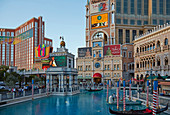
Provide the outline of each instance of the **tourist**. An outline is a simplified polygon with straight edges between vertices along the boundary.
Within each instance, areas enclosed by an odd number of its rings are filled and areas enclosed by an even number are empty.
[[[113,102],[116,97],[115,93],[114,92],[112,96]]]

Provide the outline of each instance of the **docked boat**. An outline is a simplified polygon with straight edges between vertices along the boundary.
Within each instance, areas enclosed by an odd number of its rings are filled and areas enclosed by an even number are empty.
[[[137,102],[133,101],[126,101],[126,105],[141,105],[142,101],[135,101]],[[109,103],[108,104],[112,105],[116,105],[117,103],[117,101],[113,101],[115,102]],[[120,100],[119,105],[123,105],[123,101],[121,101]]]
[[[115,111],[109,108],[109,112],[112,114],[121,115],[143,115],[148,114],[146,115],[151,114],[152,114],[152,110],[148,108],[140,110],[133,110],[133,109],[129,111]],[[157,109],[156,114],[158,114],[163,112],[167,110],[168,108],[168,103],[166,107],[161,109]]]
[[[85,89],[90,92],[94,92],[103,90],[103,88],[97,89],[99,88],[94,89],[88,88],[90,89]]]

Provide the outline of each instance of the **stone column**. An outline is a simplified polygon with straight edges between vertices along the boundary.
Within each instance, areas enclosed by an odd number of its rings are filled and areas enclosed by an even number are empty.
[[[2,94],[0,94],[0,103],[2,100]]]
[[[61,78],[61,87],[63,90],[64,86],[64,78],[62,77],[64,77],[62,73]]]
[[[66,77],[68,76],[64,75],[63,76],[64,81],[63,79],[64,84],[63,84],[64,86],[64,90],[68,89],[67,88],[67,83],[66,82],[67,78]]]
[[[47,74],[46,77],[46,91],[48,91],[49,87],[49,83],[48,82],[49,78],[49,74]]]
[[[52,75],[50,75],[50,91],[51,93],[53,88],[52,81]]]
[[[61,84],[61,75],[59,75],[59,90],[60,92]]]
[[[70,73],[69,78],[69,87],[72,93],[72,75]]]

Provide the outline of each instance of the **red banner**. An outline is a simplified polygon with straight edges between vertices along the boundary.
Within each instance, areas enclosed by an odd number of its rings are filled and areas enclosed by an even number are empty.
[[[111,45],[107,46],[104,46],[104,55],[106,56],[119,55],[120,55],[121,50],[120,45]]]

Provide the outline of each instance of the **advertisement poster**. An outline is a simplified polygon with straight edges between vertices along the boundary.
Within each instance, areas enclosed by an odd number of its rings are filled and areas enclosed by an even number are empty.
[[[121,46],[119,45],[110,45],[108,46],[104,46],[104,55],[106,56],[119,55],[120,55],[121,51]]]
[[[91,16],[91,28],[94,29],[99,28],[108,27],[108,14],[106,13],[104,14],[103,14]]]
[[[66,67],[67,65],[67,57],[65,56],[51,56],[50,58],[50,62],[49,63],[50,67]]]
[[[41,58],[48,58],[50,53],[51,53],[51,47],[49,46],[46,47],[44,43],[43,45],[38,45],[38,47],[35,47],[35,57],[36,59]]]
[[[92,0],[90,6],[90,13],[95,13],[104,11],[108,11],[109,9],[109,0],[99,0],[101,1],[97,0]]]
[[[93,42],[93,47],[102,47],[102,42]]]
[[[90,47],[88,48],[78,48],[78,57],[91,57],[92,55],[92,48]]]
[[[31,29],[19,35],[14,37],[6,36],[0,36],[0,44],[6,44],[4,43],[11,44],[15,44],[13,45],[20,43],[22,40],[27,39],[33,37],[33,29]]]

